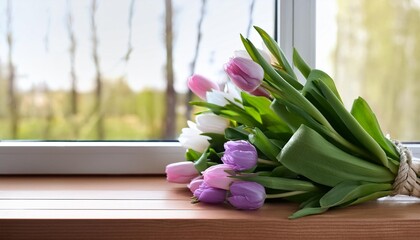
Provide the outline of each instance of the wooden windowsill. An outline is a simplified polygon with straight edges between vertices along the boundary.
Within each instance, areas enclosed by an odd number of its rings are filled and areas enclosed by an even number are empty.
[[[235,210],[226,205],[218,206],[190,203],[191,194],[185,186],[167,183],[162,176],[11,176],[2,176],[0,180],[0,239],[316,239],[339,239],[343,238],[374,239],[397,239],[418,238],[420,222],[420,203],[414,200],[402,201],[391,200],[375,201],[345,209],[333,210],[325,214],[289,221],[286,217],[296,210],[296,204],[274,202],[266,203],[263,208],[257,211],[241,211]]]

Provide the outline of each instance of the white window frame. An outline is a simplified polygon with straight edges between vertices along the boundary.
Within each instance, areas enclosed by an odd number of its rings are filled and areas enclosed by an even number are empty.
[[[47,142],[14,141],[10,142],[0,142],[0,174],[160,174],[164,173],[165,166],[169,163],[183,161],[185,151],[178,142],[81,142]],[[316,4],[315,0],[278,0],[277,9],[278,16],[277,31],[281,46],[288,58],[292,60],[292,51],[293,47],[297,48],[302,56],[310,66],[315,66],[315,22]],[[415,155],[420,154],[419,144],[408,144]]]

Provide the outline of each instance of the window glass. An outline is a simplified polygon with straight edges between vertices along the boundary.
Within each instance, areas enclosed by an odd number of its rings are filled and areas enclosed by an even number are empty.
[[[420,33],[419,29],[420,17],[420,1],[414,0],[395,1],[391,0],[326,0],[317,2],[316,17],[316,56],[317,67],[329,73],[334,79],[347,107],[350,108],[354,98],[361,96],[366,99],[375,112],[384,131],[390,134],[391,138],[407,141],[415,141],[420,139],[420,93]]]
[[[0,139],[92,140],[129,140],[174,139],[186,124],[187,106],[187,77],[195,71],[219,83],[227,80],[222,67],[235,50],[242,47],[239,34],[247,35],[258,45],[261,41],[249,27],[256,24],[273,34],[275,21],[275,0],[231,0],[227,1],[213,0],[51,0],[31,1],[27,0],[0,1]]]

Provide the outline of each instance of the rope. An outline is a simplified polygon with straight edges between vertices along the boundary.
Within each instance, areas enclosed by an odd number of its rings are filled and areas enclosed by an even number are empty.
[[[411,151],[406,147],[399,142],[395,141],[396,148],[400,154],[400,164],[399,168],[398,173],[393,184],[393,191],[392,195],[399,195],[397,194],[411,196],[420,197],[420,180],[417,175],[420,175],[420,164],[412,161],[413,157]]]

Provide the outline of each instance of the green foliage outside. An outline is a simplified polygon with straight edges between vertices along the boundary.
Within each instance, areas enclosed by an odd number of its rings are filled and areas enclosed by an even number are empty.
[[[18,139],[59,140],[97,140],[96,124],[99,114],[92,111],[95,97],[92,92],[80,93],[78,99],[79,111],[78,115],[72,115],[70,109],[70,97],[68,92],[61,91],[47,92],[40,89],[36,89],[19,95],[19,122]],[[148,89],[138,92],[133,92],[122,78],[118,80],[105,81],[105,90],[103,102],[102,116],[105,123],[105,140],[145,140],[162,139],[164,109],[164,91],[159,91]],[[10,120],[6,109],[7,97],[6,87],[1,87],[0,92],[0,139],[10,139]],[[177,127],[178,131],[187,124],[183,114],[182,98],[184,98],[183,94],[178,94],[180,104],[177,109]],[[6,85],[3,79],[1,84]]]
[[[405,141],[415,141],[420,139],[420,114],[420,78],[420,33],[419,29],[420,15],[420,4],[413,0],[403,0],[399,1],[389,0],[338,0],[337,35],[337,43],[333,58],[335,72],[332,74],[347,106],[351,104],[354,98],[360,95],[368,101],[376,114],[384,131],[390,133],[391,137]]]

